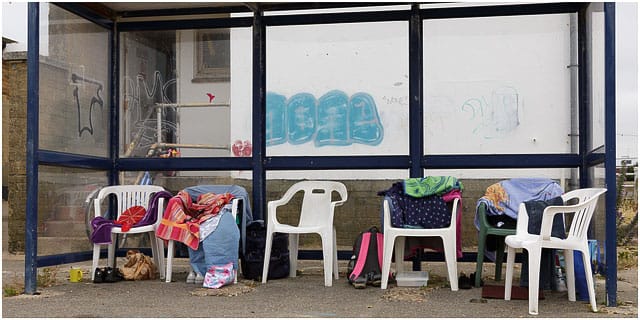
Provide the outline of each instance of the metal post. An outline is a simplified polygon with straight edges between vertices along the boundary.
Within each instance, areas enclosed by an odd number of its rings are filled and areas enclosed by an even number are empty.
[[[616,165],[615,161],[616,151],[616,77],[615,69],[616,65],[615,60],[615,2],[608,2],[604,4],[605,26],[604,40],[605,74],[605,183],[608,191],[605,195],[606,200],[605,241],[606,280],[607,306],[612,307],[617,305],[616,297],[617,287],[617,246],[616,209]]]
[[[423,146],[424,142],[423,131],[423,41],[422,37],[423,31],[423,24],[420,14],[420,8],[419,4],[413,4],[409,25],[409,95],[410,99],[409,104],[409,128],[410,132],[409,136],[411,165],[410,172],[410,177],[423,177],[423,172],[421,162],[424,153]]]
[[[411,166],[410,171],[410,177],[423,177],[422,160],[424,152],[423,144],[424,142],[423,133],[423,41],[422,37],[423,31],[423,24],[420,14],[420,8],[419,4],[412,4],[412,9],[409,24],[409,95],[410,99],[409,104],[409,128],[410,132],[409,137]],[[421,263],[423,254],[423,250],[416,250],[416,255],[413,260],[412,269],[416,271],[421,269]]]
[[[40,20],[39,7],[40,3],[31,1],[28,5],[28,41],[27,64],[27,121],[26,164],[27,190],[25,233],[25,294],[35,294],[37,287],[37,243],[38,207],[38,158],[37,160],[39,129],[39,30]]]
[[[253,217],[265,219],[266,175],[264,168],[264,164],[266,149],[265,137],[266,133],[266,126],[265,113],[266,103],[265,99],[266,95],[266,29],[263,18],[263,13],[258,4],[254,12],[253,35],[253,86],[252,131],[253,149],[252,153],[253,165]]]

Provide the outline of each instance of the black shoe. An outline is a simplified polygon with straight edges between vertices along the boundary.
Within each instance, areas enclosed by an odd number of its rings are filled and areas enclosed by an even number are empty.
[[[470,278],[468,277],[463,273],[462,272],[458,280],[458,285],[460,289],[471,289],[471,287],[472,287]]]
[[[107,267],[105,274],[104,281],[105,282],[111,283],[120,281],[124,280],[124,277],[120,271],[116,268]]]
[[[366,288],[367,282],[367,281],[366,277],[362,276],[359,277],[352,281],[350,281],[353,286],[357,289],[362,289]]]
[[[475,282],[476,284],[475,279],[476,275],[475,273],[471,273],[469,276],[470,281],[473,286],[475,287]],[[479,287],[482,287],[484,284],[484,282],[481,278]]]
[[[106,272],[105,268],[96,268],[94,272],[94,276],[93,283],[101,283],[105,281]]]

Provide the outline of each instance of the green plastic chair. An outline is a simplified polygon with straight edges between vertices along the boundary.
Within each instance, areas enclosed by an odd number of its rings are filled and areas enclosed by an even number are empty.
[[[484,253],[486,245],[486,240],[488,235],[494,235],[499,236],[496,252],[495,273],[495,281],[501,281],[502,265],[504,259],[505,247],[504,238],[509,235],[513,235],[516,233],[516,229],[508,229],[493,227],[488,221],[486,214],[486,206],[483,202],[478,208],[478,211],[480,226],[478,241],[478,245],[477,262],[475,276],[475,287],[480,287],[482,276],[482,267],[484,260]]]

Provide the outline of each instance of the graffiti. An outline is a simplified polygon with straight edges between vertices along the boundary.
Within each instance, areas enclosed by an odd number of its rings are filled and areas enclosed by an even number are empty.
[[[266,146],[272,146],[287,143],[296,145],[305,143],[313,140],[316,146],[346,146],[356,143],[371,145],[377,145],[383,140],[384,132],[374,99],[369,94],[360,92],[349,97],[346,93],[338,90],[332,90],[316,100],[314,96],[308,93],[299,93],[286,100],[285,96],[272,92],[267,92],[266,101]]]
[[[250,157],[252,154],[252,146],[251,142],[247,140],[243,141],[239,140],[237,140],[233,143],[232,148],[232,150],[233,154],[237,157]]]
[[[210,93],[206,93],[206,95],[207,95],[209,99],[209,103],[212,103],[215,98],[215,95],[214,95]]]
[[[385,103],[389,105],[394,104],[398,104],[402,106],[408,106],[409,102],[409,97],[407,96],[393,97],[383,96],[382,99]]]
[[[461,107],[462,112],[470,113],[469,120],[478,123],[471,131],[475,134],[479,134],[488,139],[503,137],[517,128],[520,124],[518,111],[520,102],[518,93],[516,89],[512,87],[502,87],[492,91],[489,102],[484,96],[480,98],[472,98],[465,101]]]
[[[103,89],[103,84],[95,80],[85,78],[74,73],[71,76],[71,81],[75,87],[73,91],[73,95],[76,103],[77,111],[77,121],[79,137],[81,137],[83,132],[87,132],[91,135],[93,135],[93,121],[92,123],[93,110],[96,105],[103,109],[104,102],[100,94]],[[88,115],[82,116],[82,109],[80,100],[79,87],[84,85],[85,82],[96,86],[96,93],[91,98],[88,109]]]
[[[160,122],[161,124],[161,132],[158,132],[157,127],[158,122],[154,115],[156,114],[155,103],[171,103],[173,102],[169,95],[175,92],[176,79],[170,79],[164,82],[161,72],[156,70],[153,77],[152,83],[148,83],[145,76],[140,73],[135,76],[135,80],[129,77],[125,77],[125,92],[124,103],[128,116],[126,121],[131,124],[131,128],[127,128],[128,133],[132,142],[136,142],[137,155],[141,155],[145,154],[152,144],[158,142],[158,135],[164,137],[163,141],[169,141],[171,136],[177,131],[177,124],[166,115],[170,112],[175,113],[175,108],[169,107],[163,108]]]

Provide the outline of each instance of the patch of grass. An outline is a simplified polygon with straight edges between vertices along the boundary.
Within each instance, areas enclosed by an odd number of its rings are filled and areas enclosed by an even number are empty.
[[[41,273],[38,273],[36,283],[38,287],[49,287],[55,284],[56,284],[56,277],[59,270],[59,267],[44,267]]]
[[[4,285],[3,288],[3,297],[10,297],[20,295],[23,291],[23,289],[17,285],[15,284],[12,284],[8,285]]]
[[[626,246],[624,247],[618,247],[618,268],[629,268],[638,266],[638,247]]]

